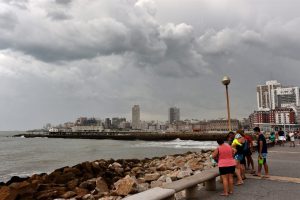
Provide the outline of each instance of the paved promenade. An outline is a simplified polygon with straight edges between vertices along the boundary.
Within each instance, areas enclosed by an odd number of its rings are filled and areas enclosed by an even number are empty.
[[[228,199],[237,200],[243,199],[244,200],[268,200],[266,199],[279,200],[291,199],[293,200],[300,199],[300,147],[297,140],[297,144],[295,148],[291,147],[287,144],[283,147],[277,146],[269,149],[268,159],[270,174],[270,178],[265,178],[255,177],[249,174],[246,179],[244,185],[240,186],[235,186],[234,190],[234,194],[227,197],[218,196],[222,191],[222,186],[218,181],[217,186],[217,191],[209,192],[202,189],[199,190],[199,197],[197,200],[203,199],[202,200]],[[253,157],[254,161],[257,162],[257,154],[254,154]]]

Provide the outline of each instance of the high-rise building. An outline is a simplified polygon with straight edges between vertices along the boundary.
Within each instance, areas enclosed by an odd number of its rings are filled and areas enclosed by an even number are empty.
[[[134,105],[132,108],[132,129],[140,129],[140,109],[139,105]]]
[[[173,107],[169,108],[169,123],[173,123],[179,121],[180,119],[180,109],[176,107]]]
[[[111,119],[110,118],[106,118],[105,121],[104,126],[106,129],[110,129],[112,124],[111,123]]]
[[[294,108],[300,105],[300,92],[299,87],[281,87],[283,88],[278,88],[274,90],[274,94],[275,94],[272,101],[274,102],[275,107],[272,107],[272,109],[279,108]]]
[[[268,81],[267,80],[266,85],[258,85],[257,88],[257,101],[258,109],[259,111],[276,109],[277,108],[293,108],[295,111],[295,107],[300,106],[300,91],[299,87],[293,87],[283,86],[275,80],[271,80],[273,81]]]
[[[269,110],[273,108],[275,103],[273,100],[275,99],[275,89],[280,88],[281,86],[280,82],[279,84],[276,80],[266,81],[266,85],[258,85],[257,88],[257,100],[258,110]]]

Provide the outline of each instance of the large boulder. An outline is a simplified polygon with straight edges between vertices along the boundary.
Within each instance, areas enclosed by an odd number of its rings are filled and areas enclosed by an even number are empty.
[[[15,200],[17,196],[17,195],[16,191],[13,190],[7,186],[2,186],[0,189],[0,199],[3,200]]]
[[[126,178],[121,179],[115,183],[114,184],[115,188],[114,193],[115,193],[120,196],[125,196],[129,194],[130,193],[137,191],[137,187],[136,189],[137,184],[136,179],[129,176],[124,177]]]
[[[182,156],[177,156],[174,161],[177,166],[182,167],[185,165],[186,161],[186,159]]]
[[[108,186],[106,182],[102,177],[98,177],[96,180],[96,187],[95,189],[100,193],[104,193],[109,192],[109,190]]]

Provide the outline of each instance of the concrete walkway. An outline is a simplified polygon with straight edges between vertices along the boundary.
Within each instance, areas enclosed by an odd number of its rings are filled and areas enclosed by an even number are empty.
[[[227,197],[223,197],[218,195],[222,192],[222,186],[218,181],[217,186],[217,191],[209,192],[202,189],[199,190],[199,196],[196,200],[216,200],[220,199],[245,200],[265,200],[270,199],[275,200],[290,199],[295,200],[300,199],[300,145],[296,145],[295,149],[294,147],[289,147],[289,143],[284,145],[286,146],[282,147],[277,146],[269,149],[268,160],[269,168],[271,177],[267,179],[263,179],[259,177],[255,177],[249,174],[246,179],[244,185],[240,186],[235,186],[234,190],[234,194]],[[254,154],[253,157],[254,161],[257,162],[257,154]]]

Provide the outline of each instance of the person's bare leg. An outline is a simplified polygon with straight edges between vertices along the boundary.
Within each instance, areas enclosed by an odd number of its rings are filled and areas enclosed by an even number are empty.
[[[265,176],[268,177],[269,177],[269,173],[268,164],[265,162],[264,164]]]
[[[245,165],[244,164],[240,164],[241,174],[242,180],[246,179],[245,172]]]
[[[221,175],[223,182],[223,188],[224,192],[220,195],[224,196],[228,196],[228,178],[227,174],[225,175]]]
[[[228,183],[229,187],[229,194],[233,194],[233,185],[234,183],[233,178],[233,174],[228,174],[228,179],[229,179]]]
[[[261,166],[258,162],[258,167],[257,176],[261,176],[261,174],[262,164]]]
[[[236,169],[237,181],[237,185],[239,185],[243,184],[243,182],[241,174],[241,166],[239,161],[237,161]]]
[[[254,162],[252,156],[250,154],[249,158],[250,156],[250,161],[252,172],[256,171],[255,170],[254,166]]]

